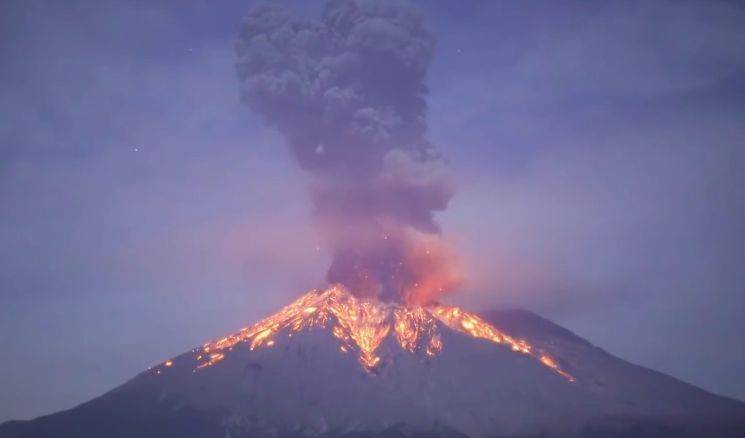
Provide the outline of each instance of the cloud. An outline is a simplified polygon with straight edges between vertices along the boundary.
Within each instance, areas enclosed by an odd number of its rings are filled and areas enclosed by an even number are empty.
[[[328,1],[319,22],[293,19],[283,9],[266,5],[253,8],[244,22],[237,47],[238,56],[237,73],[242,82],[242,96],[252,109],[263,117],[283,134],[301,166],[313,175],[312,198],[316,209],[315,218],[333,261],[327,277],[331,283],[343,283],[355,293],[401,300],[409,300],[416,285],[423,284],[428,272],[417,268],[408,256],[415,247],[437,238],[439,228],[434,219],[434,212],[444,210],[453,194],[444,162],[426,136],[424,78],[434,49],[434,38],[424,25],[422,17],[403,3],[390,1]],[[445,284],[432,284],[431,297],[420,291],[415,294],[421,300],[433,299],[445,290]],[[444,246],[433,244],[431,252]]]

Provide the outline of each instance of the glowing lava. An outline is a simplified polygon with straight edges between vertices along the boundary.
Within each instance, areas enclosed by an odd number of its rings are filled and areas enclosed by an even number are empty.
[[[246,344],[252,350],[262,347],[267,348],[274,346],[274,338],[279,335],[290,336],[305,329],[331,327],[331,331],[341,344],[339,349],[343,352],[355,351],[362,366],[368,371],[374,372],[382,359],[377,353],[382,342],[391,335],[403,350],[413,354],[421,351],[428,356],[437,356],[444,347],[440,332],[443,325],[457,332],[504,346],[517,353],[530,356],[570,381],[574,381],[573,377],[561,369],[557,362],[545,353],[536,350],[524,340],[508,336],[476,315],[456,307],[439,304],[422,307],[408,307],[355,297],[340,286],[335,286],[322,291],[312,290],[281,310],[250,327],[216,341],[204,344],[201,349],[196,351],[197,369],[214,365],[225,358],[225,354],[238,344]],[[174,362],[168,361],[164,364],[169,367]]]

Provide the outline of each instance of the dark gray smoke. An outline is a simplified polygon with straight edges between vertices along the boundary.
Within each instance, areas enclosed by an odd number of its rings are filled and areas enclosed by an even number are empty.
[[[237,71],[242,84],[242,97],[250,106],[283,134],[303,168],[313,174],[312,194],[316,218],[325,244],[334,259],[326,277],[329,282],[343,284],[356,294],[400,301],[427,301],[452,288],[456,281],[452,255],[439,237],[439,228],[432,214],[445,209],[452,194],[443,160],[426,137],[426,88],[423,81],[433,52],[434,40],[418,13],[402,3],[390,1],[332,0],[326,4],[320,21],[304,21],[291,17],[281,8],[267,5],[254,8],[244,22],[237,47],[238,57]]]

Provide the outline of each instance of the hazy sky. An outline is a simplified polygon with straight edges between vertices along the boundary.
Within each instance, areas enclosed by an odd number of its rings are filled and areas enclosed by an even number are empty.
[[[450,300],[472,308],[525,307],[551,319],[624,359],[662,371],[717,393],[745,399],[745,266],[745,8],[735,1],[682,2],[463,2],[418,0],[437,39],[437,51],[428,75],[430,136],[448,159],[458,191],[448,210],[439,216],[445,234],[464,255],[469,282]],[[10,1],[0,2],[0,345],[0,420],[31,417],[74,406],[120,384],[152,364],[255,321],[322,281],[328,262],[311,225],[306,180],[278,135],[239,101],[233,48],[240,23],[252,1]],[[320,2],[285,1],[297,13],[316,15]]]

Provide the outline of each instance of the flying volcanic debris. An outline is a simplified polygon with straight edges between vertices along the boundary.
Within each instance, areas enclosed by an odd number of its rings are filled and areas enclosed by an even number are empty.
[[[320,21],[303,21],[291,17],[282,9],[272,5],[263,5],[252,9],[243,24],[237,48],[237,71],[242,84],[242,99],[282,133],[303,168],[314,176],[311,190],[316,221],[333,261],[326,276],[329,283],[341,283],[358,296],[420,304],[429,302],[457,286],[459,277],[453,252],[443,240],[432,214],[445,209],[453,193],[444,160],[426,137],[426,88],[423,81],[434,49],[434,38],[426,28],[421,15],[404,4],[391,1],[331,0],[326,4]]]

